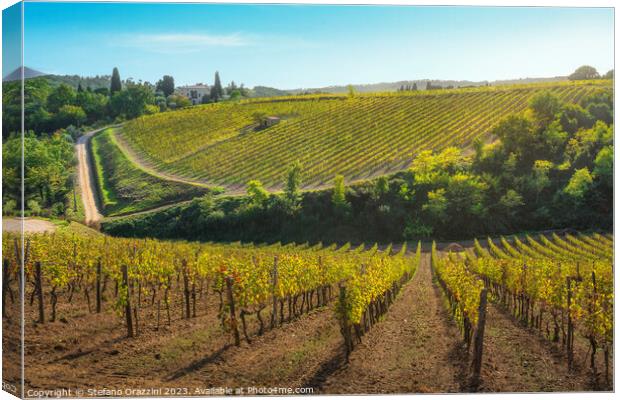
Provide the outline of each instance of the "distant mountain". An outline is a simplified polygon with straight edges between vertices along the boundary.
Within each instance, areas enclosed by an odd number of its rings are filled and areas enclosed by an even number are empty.
[[[19,67],[3,78],[3,81],[14,81],[22,79],[22,67]],[[23,67],[24,73],[24,78],[26,79],[48,75],[44,73],[27,67]]]

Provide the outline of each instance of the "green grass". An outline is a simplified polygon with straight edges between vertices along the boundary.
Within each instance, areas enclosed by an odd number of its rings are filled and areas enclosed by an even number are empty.
[[[448,146],[469,147],[477,137],[488,139],[490,131],[501,119],[510,114],[523,112],[534,95],[548,90],[564,101],[576,102],[596,90],[611,90],[610,81],[585,81],[475,88],[450,90],[360,94],[352,97],[345,95],[313,95],[244,100],[236,103],[221,103],[192,107],[177,111],[146,116],[127,122],[119,134],[136,155],[156,170],[186,179],[228,187],[243,187],[249,180],[260,179],[269,189],[281,189],[288,168],[295,160],[302,163],[304,189],[310,189],[331,185],[335,174],[343,174],[348,183],[394,172],[408,167],[416,154],[425,149],[440,150]],[[256,131],[254,117],[256,113],[281,117],[281,123]]]
[[[206,189],[186,184],[166,181],[151,175],[140,169],[126,158],[115,143],[112,132],[109,128],[91,139],[91,152],[96,171],[98,191],[104,214],[109,216],[125,214],[157,207],[163,205],[193,198],[206,193]]]

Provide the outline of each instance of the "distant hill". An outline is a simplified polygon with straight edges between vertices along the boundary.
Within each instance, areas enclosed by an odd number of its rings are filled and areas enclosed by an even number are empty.
[[[90,77],[85,77],[77,75],[47,75],[46,78],[50,83],[51,86],[54,87],[64,83],[65,84],[71,86],[76,89],[80,83],[85,90],[89,86],[92,90],[100,88],[109,88],[111,81],[111,76],[107,75]]]
[[[21,71],[22,67],[18,67],[12,72],[3,78],[3,81],[6,82],[20,80],[22,77],[22,73]],[[46,75],[45,73],[32,69],[28,67],[23,67],[24,71],[24,76],[26,79],[33,78]]]
[[[523,84],[564,81],[568,79],[567,77],[551,77],[549,78],[527,78],[507,80],[485,81],[449,80],[439,80],[427,79],[386,82],[370,84],[356,84],[352,85],[355,91],[360,93],[373,92],[384,92],[397,91],[403,86],[412,86],[415,84],[419,90],[424,90],[428,82],[434,87],[450,88],[481,86],[488,86],[515,84]],[[317,88],[302,88],[287,90],[283,90],[288,94],[315,93],[344,93],[348,92],[348,85],[337,85]]]
[[[273,97],[290,95],[292,93],[289,91],[283,90],[275,88],[263,86],[255,86],[250,93],[250,97]]]

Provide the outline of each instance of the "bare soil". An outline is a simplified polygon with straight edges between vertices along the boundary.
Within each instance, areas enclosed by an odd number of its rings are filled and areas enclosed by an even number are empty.
[[[2,217],[2,230],[8,232],[19,233],[22,229],[22,220],[23,224],[24,232],[29,233],[37,233],[52,232],[56,230],[56,225],[49,221],[33,218],[20,218]]]

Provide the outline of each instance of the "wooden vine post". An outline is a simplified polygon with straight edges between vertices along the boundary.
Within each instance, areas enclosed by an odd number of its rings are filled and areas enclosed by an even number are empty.
[[[341,332],[343,336],[345,343],[345,354],[346,360],[348,363],[350,354],[353,349],[353,343],[351,333],[351,327],[349,321],[347,317],[346,306],[346,288],[343,281],[338,284],[339,288],[339,309],[341,328]]]
[[[595,377],[597,374],[596,364],[596,360],[597,342],[594,333],[590,333],[589,337],[590,345],[592,348],[590,359],[590,367]],[[589,313],[593,315],[593,306],[597,299],[597,292],[596,275],[594,270],[592,270],[591,275],[593,290],[589,304]]]
[[[99,259],[97,263],[96,276],[96,313],[100,313],[101,311],[101,260]]]
[[[573,365],[573,350],[572,346],[573,340],[573,329],[574,331],[573,323],[571,315],[572,293],[571,277],[566,277],[567,291],[567,317],[568,321],[567,326],[567,333],[566,348],[567,352],[568,368],[571,369]]]
[[[38,305],[39,323],[45,323],[44,310],[44,301],[42,281],[41,263],[38,260],[35,264],[35,272],[36,288],[38,300]]]
[[[274,328],[277,320],[277,297],[276,290],[278,282],[278,257],[274,255],[274,262],[272,274],[272,311],[270,325],[272,330]]]
[[[482,364],[483,348],[484,335],[486,319],[487,293],[487,289],[485,286],[480,293],[480,300],[478,312],[478,321],[474,341],[474,350],[472,366],[472,383],[475,388],[480,384],[480,376]]]
[[[184,259],[182,263],[183,267],[182,275],[183,277],[183,287],[185,302],[185,313],[184,317],[187,319],[191,318],[190,311],[190,296],[189,281],[187,267],[187,263]]]
[[[3,260],[2,281],[2,317],[5,318],[6,316],[6,295],[9,290],[9,286],[10,282],[9,281],[10,277],[9,270],[10,262],[6,259]]]
[[[224,279],[226,280],[227,296],[229,304],[230,312],[230,323],[231,327],[234,337],[236,346],[240,346],[240,336],[237,325],[235,307],[233,293],[233,277],[228,276]]]
[[[126,291],[125,314],[126,318],[127,332],[128,337],[134,337],[133,330],[132,311],[130,301],[130,292],[128,274],[127,266],[123,264],[122,268],[122,272],[123,286],[125,287]]]

